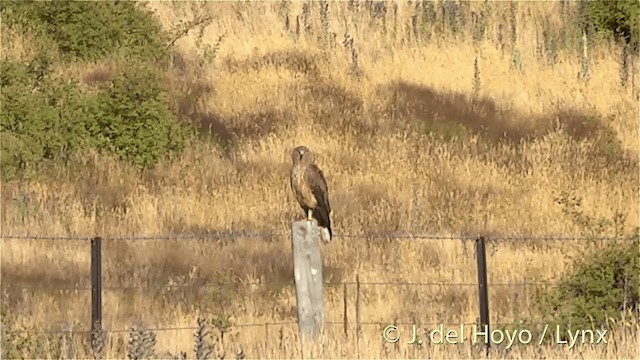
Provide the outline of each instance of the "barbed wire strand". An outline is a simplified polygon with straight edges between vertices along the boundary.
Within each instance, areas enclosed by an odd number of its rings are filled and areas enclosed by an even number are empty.
[[[108,241],[162,241],[175,240],[186,241],[190,240],[209,241],[232,240],[243,238],[253,238],[290,237],[290,232],[261,232],[229,231],[227,232],[213,232],[201,235],[141,235],[106,237],[99,237],[103,240]],[[417,233],[416,234],[400,232],[378,232],[374,233],[346,234],[333,234],[334,238],[353,239],[381,239],[404,240],[473,240],[483,235],[469,235],[465,234],[455,235],[441,235]],[[638,240],[637,236],[573,236],[551,235],[536,236],[530,235],[517,235],[507,236],[485,235],[485,239],[489,241],[629,241]],[[7,240],[17,240],[82,241],[91,240],[97,236],[46,235],[30,235],[0,234],[0,239]]]
[[[264,238],[278,236],[290,236],[290,233],[276,232],[241,232],[221,232],[202,235],[164,235],[146,236],[104,237],[103,240],[123,241],[157,240],[189,240],[218,241],[222,239],[255,238]],[[336,234],[334,238],[351,238],[413,240],[475,240],[477,236],[460,235],[456,236],[451,236],[424,234],[389,233],[365,233],[361,234]],[[244,286],[261,285],[261,282],[239,282],[218,282],[210,284],[182,284],[119,286],[103,287],[102,291],[111,291],[141,289],[169,290],[174,289],[194,289],[213,288],[228,285],[240,285]],[[637,237],[596,237],[542,236],[488,236],[484,238],[490,242],[499,241],[524,241],[528,240],[539,241],[574,241],[578,240],[595,241],[620,241],[637,240]],[[326,282],[326,286],[339,285],[382,286],[446,286],[475,287],[478,283],[428,282],[383,282],[379,281],[371,282],[364,281],[360,282],[347,281],[343,282]],[[0,235],[0,239],[11,240],[59,240],[84,241],[91,240],[96,237],[76,236],[18,235]],[[37,291],[91,291],[91,286],[73,287],[12,286],[2,286],[2,290],[13,289]],[[548,282],[526,282],[524,283],[493,283],[489,286],[518,287],[555,286],[560,284]],[[76,331],[62,330],[16,330],[9,333],[49,333],[53,334],[70,333],[91,333],[87,330]],[[275,322],[271,323],[237,324],[232,327],[279,326],[296,324],[296,322]],[[167,331],[194,330],[198,327],[159,327],[146,330],[157,331]],[[362,322],[361,325],[371,325],[380,326],[390,324],[379,322]],[[111,333],[131,332],[131,328],[107,331]],[[492,326],[511,326],[524,324],[496,324]],[[415,323],[404,323],[398,322],[393,325],[412,325]],[[545,324],[525,324],[531,326],[537,326]],[[343,325],[342,321],[333,323]],[[474,325],[474,323],[469,323],[465,325]]]
[[[105,240],[167,240],[171,239],[184,240],[196,239],[201,240],[218,240],[222,237],[230,238],[272,236],[276,235],[283,236],[288,234],[271,232],[243,232],[224,232],[212,233],[201,236],[139,236],[103,238]],[[103,290],[108,291],[143,289],[169,290],[178,288],[189,289],[211,288],[229,285],[239,285],[246,286],[261,285],[261,282],[229,281],[231,282],[217,282],[205,284],[168,284],[121,286],[113,286],[103,287]],[[354,235],[341,235],[341,237],[391,237],[409,239],[461,240],[468,240],[475,239],[475,237],[396,233],[386,233],[366,234]],[[360,282],[361,285],[396,286],[406,285],[421,286],[476,286],[476,283],[430,282]],[[564,237],[512,237],[491,237],[487,239],[491,242],[495,240],[539,240],[543,241],[550,240],[633,240],[637,238],[622,238],[618,237],[610,238],[581,238],[562,236]],[[15,235],[0,235],[0,239],[31,240],[78,240],[82,241],[91,240],[91,237],[68,236]],[[62,287],[17,285],[9,287],[16,289],[40,291],[86,291],[91,290],[91,286],[70,286]],[[552,286],[557,284],[546,282],[528,282],[526,283],[494,283],[490,286],[502,286],[519,287],[526,286]],[[324,283],[328,286],[343,285],[356,285],[352,280],[346,282]]]
[[[261,282],[243,282],[223,282],[208,284],[182,284],[148,285],[116,286],[106,286],[102,287],[102,291],[154,290],[160,291],[161,290],[170,291],[175,289],[184,290],[212,289],[225,286],[261,286],[269,283]],[[343,281],[345,282],[326,282],[322,285],[329,286],[354,286],[358,285],[363,286],[408,286],[423,287],[436,286],[459,287],[478,287],[477,283],[434,282],[382,282],[378,281],[372,282],[363,281],[365,282]],[[76,287],[70,286],[54,286],[1,284],[0,289],[4,290],[49,292],[80,291],[92,291],[91,286],[80,286]],[[552,282],[525,282],[519,283],[515,282],[513,283],[489,283],[488,287],[537,287],[567,285],[566,283]]]
[[[379,321],[365,321],[358,324],[365,326],[405,326],[416,325],[416,327],[425,327],[445,325],[461,326],[459,325],[469,326],[480,325],[472,322],[468,323],[442,322],[434,323],[425,323],[402,321],[385,322]],[[92,332],[86,329],[78,330],[27,330],[23,329],[21,330],[7,330],[6,333],[13,334],[88,334]],[[289,326],[298,325],[297,321],[286,321],[284,322],[271,322],[255,323],[233,324],[228,328],[242,328],[280,326]],[[156,332],[181,331],[193,331],[198,330],[198,326],[185,326],[183,327],[162,327],[144,328],[144,330]],[[535,327],[548,325],[548,323],[496,323],[490,324],[491,328],[513,326],[522,326]],[[104,333],[130,333],[135,328],[130,328],[111,330],[103,329]],[[325,321],[324,325],[342,326],[346,323],[342,321]]]

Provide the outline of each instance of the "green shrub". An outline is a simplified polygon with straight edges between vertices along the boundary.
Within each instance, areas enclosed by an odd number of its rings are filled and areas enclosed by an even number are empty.
[[[101,91],[97,98],[95,115],[97,120],[94,128],[90,130],[97,142],[98,147],[113,152],[122,158],[128,160],[141,167],[147,167],[155,164],[161,157],[180,153],[184,148],[189,132],[187,126],[181,126],[170,109],[168,94],[163,85],[163,76],[161,70],[146,63],[142,62],[128,65],[125,70],[103,86]]]
[[[0,96],[2,107],[0,114],[0,128],[2,139],[0,143],[0,163],[3,179],[9,180],[18,176],[29,178],[35,175],[43,161],[50,160],[68,161],[73,154],[90,147],[111,152],[141,167],[153,166],[161,157],[180,153],[184,148],[190,128],[180,125],[170,110],[168,95],[165,90],[161,70],[145,62],[130,62],[122,73],[103,85],[96,95],[83,92],[76,82],[66,80],[51,73],[51,59],[41,53],[28,63],[5,60],[1,65],[0,84],[3,90]]]
[[[619,321],[623,311],[638,311],[640,303],[640,294],[639,290],[640,282],[640,244],[637,240],[617,243],[612,242],[602,249],[595,249],[585,254],[585,257],[580,259],[575,269],[557,287],[541,296],[540,306],[542,311],[549,316],[548,322],[560,325],[562,329],[588,329],[595,330],[604,325],[609,325],[610,320]]]
[[[620,0],[594,0],[587,3],[588,14],[590,22],[598,32],[603,33],[608,36],[621,37],[637,51],[638,49],[639,32],[638,27],[638,20],[640,16],[640,2],[636,1]]]
[[[141,56],[148,59],[163,59],[167,54],[168,36],[151,12],[136,2],[122,1],[1,1],[0,9],[4,26],[17,25],[26,30],[34,31],[37,36],[47,36],[56,41],[62,54],[70,57],[89,60],[94,60],[116,51],[124,51],[127,56]]]
[[[640,236],[637,228],[628,234],[624,235],[625,216],[618,212],[612,221],[605,219],[596,219],[585,214],[581,207],[581,198],[564,193],[556,201],[564,206],[564,213],[584,230],[585,235],[593,238],[591,250],[584,251],[577,257],[573,270],[563,276],[558,286],[537,293],[539,311],[546,316],[544,320],[555,328],[557,324],[566,336],[566,330],[594,330],[610,326],[612,321],[619,321],[625,312],[637,315],[640,308]],[[595,239],[608,233],[627,240],[601,242]]]
[[[41,160],[66,158],[74,152],[94,144],[89,130],[95,120],[92,108],[93,104],[92,97],[82,93],[78,85],[52,76],[50,72],[50,60],[45,56],[38,56],[28,64],[12,61],[3,61],[1,65],[0,84],[3,90],[0,96],[2,107],[0,114],[0,129],[2,133],[0,164],[3,178],[10,179],[18,175],[32,176]]]

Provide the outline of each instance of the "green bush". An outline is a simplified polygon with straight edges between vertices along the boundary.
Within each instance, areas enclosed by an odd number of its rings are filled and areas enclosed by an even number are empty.
[[[560,325],[562,329],[598,329],[604,324],[609,325],[610,320],[619,321],[624,310],[638,311],[640,303],[640,294],[639,290],[640,282],[640,243],[636,241],[627,241],[623,243],[610,243],[603,249],[594,250],[581,259],[574,270],[555,288],[542,296],[540,304],[542,311],[550,316],[549,322]]]
[[[598,32],[603,33],[608,36],[621,37],[637,51],[638,49],[639,32],[638,27],[638,20],[640,16],[640,2],[636,1],[620,0],[594,0],[587,3],[588,14],[590,22]]]
[[[168,95],[165,89],[161,70],[145,62],[129,62],[124,71],[102,86],[97,94],[84,93],[78,84],[53,74],[51,70],[52,60],[46,55],[40,54],[28,63],[4,60],[1,65],[0,84],[3,90],[0,96],[2,107],[0,114],[0,128],[2,139],[0,143],[0,163],[3,179],[9,180],[18,176],[30,178],[35,175],[44,160],[57,160],[68,161],[72,155],[84,149],[91,148],[109,151],[141,167],[153,166],[162,157],[180,153],[184,149],[186,138],[190,135],[188,127],[180,125],[170,110]]]
[[[2,133],[0,164],[3,178],[10,179],[18,175],[32,176],[40,161],[48,159],[66,158],[77,150],[93,145],[90,130],[95,119],[92,108],[94,103],[92,97],[82,93],[78,85],[52,76],[50,72],[50,60],[45,56],[39,56],[27,64],[14,61],[3,61],[1,65],[0,84],[3,90],[0,96],[2,107],[0,114],[0,129]]]
[[[577,258],[572,271],[564,275],[558,285],[545,291],[538,291],[538,305],[540,312],[546,316],[545,321],[555,328],[557,324],[566,336],[566,329],[578,330],[589,329],[594,330],[611,326],[611,321],[619,321],[625,311],[636,316],[640,310],[640,234],[637,228],[624,236],[624,225],[627,219],[623,214],[617,213],[613,220],[594,218],[585,214],[581,207],[581,198],[564,193],[556,201],[564,206],[565,215],[571,217],[576,224],[585,230],[584,234],[593,239],[590,250],[582,252]],[[602,242],[594,239],[602,237],[609,233],[626,240]]]
[[[168,36],[151,12],[136,2],[122,1],[2,1],[0,7],[4,26],[18,25],[23,29],[32,31],[38,36],[47,36],[54,40],[63,55],[86,60],[94,60],[116,51],[124,51],[127,56],[141,56],[147,59],[163,59],[167,54]]]
[[[170,104],[159,60],[166,60],[168,37],[150,11],[133,2],[35,2],[5,1],[0,4],[3,25],[12,26],[28,35],[35,48],[35,55],[26,63],[4,59],[0,76],[1,94],[0,130],[2,134],[0,161],[2,178],[8,180],[17,177],[34,177],[45,160],[68,161],[72,155],[88,148],[109,151],[141,167],[153,166],[161,157],[178,153],[184,148],[188,130],[180,125],[170,110]],[[126,59],[124,70],[99,88],[97,93],[84,92],[79,83],[65,78],[52,69],[77,58],[95,60],[116,50],[120,59]]]
[[[97,98],[96,113],[96,125],[91,131],[96,139],[99,148],[106,149],[133,163],[142,167],[147,167],[153,165],[162,157],[166,155],[179,154],[184,148],[186,139],[189,135],[189,128],[180,124],[170,109],[168,93],[163,86],[163,76],[161,70],[148,64],[143,63],[131,64],[124,71],[109,82],[102,86],[102,90]]]

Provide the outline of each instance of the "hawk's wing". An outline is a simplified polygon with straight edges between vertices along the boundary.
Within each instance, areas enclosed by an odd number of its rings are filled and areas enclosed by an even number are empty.
[[[322,235],[323,240],[327,243],[331,241],[332,234],[331,225],[331,212],[328,193],[328,187],[323,173],[316,165],[312,164],[307,169],[305,173],[305,181],[310,188],[313,195],[317,202],[317,205],[313,213],[314,216],[320,227],[325,229],[327,235]]]
[[[318,207],[321,208],[326,209],[327,214],[331,213],[331,212],[328,194],[328,188],[326,180],[324,174],[315,164],[311,164],[306,174],[306,180],[310,187],[318,203]]]

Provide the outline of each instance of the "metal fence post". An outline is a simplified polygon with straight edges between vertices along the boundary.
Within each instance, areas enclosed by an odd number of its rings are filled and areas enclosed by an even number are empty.
[[[318,238],[319,230],[315,221],[309,222],[304,220],[292,222],[292,230],[291,234],[293,254],[294,280],[296,291],[298,322],[301,338],[309,340],[316,338],[322,332],[324,323],[322,262]]]
[[[490,345],[489,311],[488,294],[487,269],[486,258],[485,240],[483,236],[476,238],[477,277],[478,275],[478,287],[479,303],[481,332],[485,334],[485,339],[487,339],[486,346],[486,352],[488,356]]]
[[[101,248],[102,240],[100,237],[91,238],[91,281],[92,299],[91,324],[92,338],[102,330],[102,290],[101,261]]]
[[[347,297],[348,295],[347,288],[347,284],[343,282],[343,327],[344,339],[346,340],[348,337],[348,301]]]
[[[361,335],[361,319],[360,298],[361,292],[360,288],[361,284],[359,279],[359,275],[360,274],[356,273],[356,291],[355,300],[356,334],[356,355],[359,360],[360,358],[360,349],[359,347]]]

